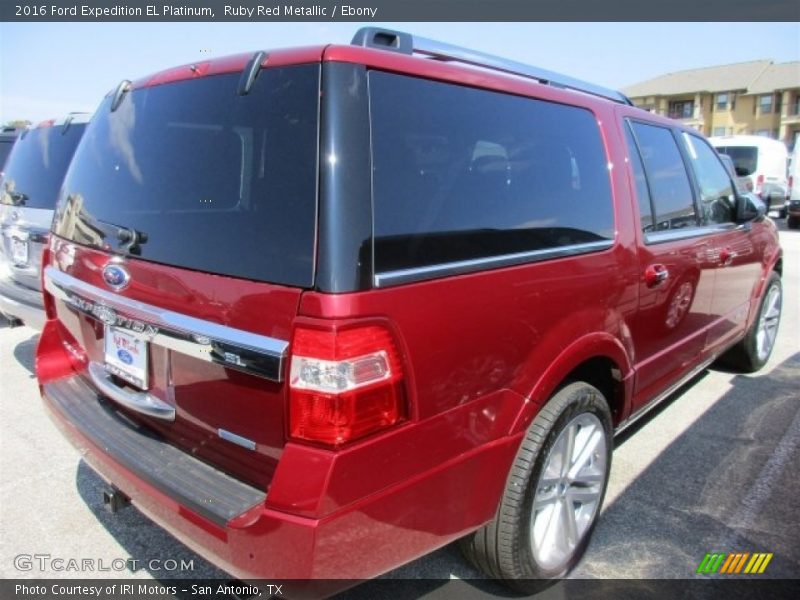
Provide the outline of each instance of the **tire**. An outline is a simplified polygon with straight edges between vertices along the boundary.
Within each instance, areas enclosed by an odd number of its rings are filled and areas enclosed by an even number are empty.
[[[794,216],[789,216],[787,219],[787,227],[790,229],[796,229],[800,228],[800,217]]]
[[[723,363],[745,373],[755,372],[762,368],[769,358],[773,349],[779,326],[782,304],[782,285],[780,276],[774,270],[768,277],[756,317],[744,338],[727,352],[723,357]]]
[[[528,429],[513,463],[496,516],[489,524],[461,540],[462,549],[469,560],[487,575],[500,580],[513,590],[529,593],[541,588],[544,580],[559,577],[571,569],[583,554],[600,511],[607,486],[613,445],[611,417],[607,402],[599,390],[585,382],[576,382],[563,387],[543,407]],[[573,467],[566,476],[559,457],[568,454]],[[574,524],[570,541],[568,523]],[[541,505],[534,514],[534,500]],[[563,512],[570,503],[571,513]],[[571,451],[569,444],[570,436],[573,440]]]

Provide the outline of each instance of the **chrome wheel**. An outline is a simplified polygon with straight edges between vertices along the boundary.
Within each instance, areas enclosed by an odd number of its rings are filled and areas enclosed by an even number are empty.
[[[531,541],[533,556],[540,567],[549,570],[559,570],[566,567],[593,522],[603,494],[607,468],[607,452],[605,431],[599,418],[591,413],[583,413],[570,420],[560,433],[545,459],[543,468],[535,489],[531,519]]]
[[[760,314],[756,336],[756,350],[759,361],[764,361],[768,358],[774,345],[777,334],[781,311],[782,300],[780,287],[774,284],[767,292]]]

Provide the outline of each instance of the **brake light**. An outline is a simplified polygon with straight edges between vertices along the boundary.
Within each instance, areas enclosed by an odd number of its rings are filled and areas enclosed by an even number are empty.
[[[336,447],[393,426],[405,418],[405,402],[403,390],[403,374],[399,355],[391,334],[386,328],[375,324],[347,329],[315,329],[301,325],[294,332],[289,382],[289,435],[295,439],[309,441]]]
[[[755,191],[760,194],[762,190],[762,187],[764,183],[764,175],[760,173],[757,177],[755,187]]]
[[[788,179],[788,189],[790,193],[793,188],[793,175],[790,175]]]
[[[50,293],[47,290],[45,283],[45,272],[51,261],[52,253],[49,246],[45,246],[42,255],[41,262],[40,283],[43,294],[43,299],[45,312],[47,319],[52,319],[56,318],[54,299]]]

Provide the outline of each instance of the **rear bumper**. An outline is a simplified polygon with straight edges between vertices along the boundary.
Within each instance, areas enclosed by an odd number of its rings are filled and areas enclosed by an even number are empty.
[[[517,436],[505,437],[374,494],[317,519],[272,509],[263,492],[230,477],[159,440],[116,414],[115,406],[100,399],[80,375],[73,375],[42,385],[42,396],[53,420],[100,476],[122,490],[143,513],[166,529],[200,555],[240,579],[365,579],[381,574],[429,552],[457,538],[491,518],[508,470],[499,466],[509,464],[521,439]],[[292,486],[303,503],[304,476],[315,467],[311,462],[296,477]]]
[[[0,277],[0,312],[8,316],[19,319],[29,326],[41,331],[46,319],[41,291],[30,289],[4,277]]]

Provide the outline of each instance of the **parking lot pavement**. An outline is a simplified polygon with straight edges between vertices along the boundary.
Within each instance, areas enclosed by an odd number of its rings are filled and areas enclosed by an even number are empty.
[[[571,573],[571,578],[691,578],[706,552],[773,552],[767,576],[800,578],[800,520],[796,515],[800,493],[800,337],[800,231],[787,231],[781,223],[785,255],[783,315],[777,344],[767,368],[753,375],[741,375],[711,368],[618,438],[604,510],[585,557]],[[41,577],[153,578],[226,576],[150,522],[133,507],[113,516],[103,510],[100,499],[102,481],[81,461],[77,452],[64,440],[43,412],[33,372],[33,353],[38,335],[27,327],[9,328],[4,321],[0,326],[0,474],[0,578]],[[409,596],[436,598],[508,596],[506,592],[467,565],[453,544],[387,574],[386,578],[420,580],[402,585]],[[57,558],[95,559],[108,569],[89,572],[61,571],[56,566],[23,559],[37,554]],[[168,559],[192,562],[193,569],[167,571]],[[370,583],[348,595],[369,598]],[[132,558],[136,568],[115,569]],[[466,581],[443,584],[449,578]]]

